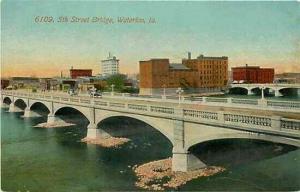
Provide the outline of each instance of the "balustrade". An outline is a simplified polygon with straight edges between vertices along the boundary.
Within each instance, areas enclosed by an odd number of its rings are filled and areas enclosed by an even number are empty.
[[[80,103],[90,104],[92,102],[90,100],[84,99],[80,99]]]
[[[118,103],[110,102],[109,105],[111,107],[124,108],[125,108],[125,104],[123,103]]]
[[[267,127],[271,127],[271,118],[262,117],[254,116],[245,115],[229,114],[224,114],[224,118],[225,122],[231,122],[238,123],[249,124],[263,126]]]
[[[199,118],[213,120],[217,120],[218,118],[218,114],[215,112],[200,111],[196,110],[188,110],[184,109],[183,111],[184,117],[195,118]]]
[[[298,130],[299,132],[300,128],[300,121],[298,120],[286,119],[282,118],[284,119],[281,119],[281,128],[287,129]]]
[[[296,109],[300,109],[300,102],[286,101],[269,101],[271,100],[267,101],[267,106],[273,107],[288,108]]]
[[[174,108],[161,107],[155,106],[151,106],[150,108],[151,112],[165,113],[168,114],[174,114]]]
[[[249,99],[238,99],[232,98],[231,102],[235,104],[239,104],[254,105],[258,105],[258,101],[257,100]]]
[[[206,102],[214,102],[223,103],[227,103],[227,98],[216,98],[206,97]]]
[[[129,110],[130,109],[142,111],[147,111],[147,106],[145,105],[129,104],[128,105]]]

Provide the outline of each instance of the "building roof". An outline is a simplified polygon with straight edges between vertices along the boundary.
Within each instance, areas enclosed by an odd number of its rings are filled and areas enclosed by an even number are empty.
[[[172,63],[169,65],[171,69],[178,70],[190,70],[190,68],[189,68],[184,65],[180,63]]]
[[[31,80],[38,81],[39,79],[35,77],[11,77],[12,80]]]
[[[70,69],[70,71],[92,71],[92,69]]]
[[[232,67],[232,69],[258,69],[261,67],[257,66],[241,66],[237,67]]]
[[[205,56],[201,54],[201,55],[198,56],[197,59],[228,59],[228,57],[226,56],[217,57]]]

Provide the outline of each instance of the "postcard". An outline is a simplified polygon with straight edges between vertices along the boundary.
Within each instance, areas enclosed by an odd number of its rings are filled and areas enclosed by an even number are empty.
[[[104,1],[48,0],[44,1],[28,0],[2,0],[1,8],[1,191],[51,192],[140,191],[300,191],[300,3],[295,1]]]

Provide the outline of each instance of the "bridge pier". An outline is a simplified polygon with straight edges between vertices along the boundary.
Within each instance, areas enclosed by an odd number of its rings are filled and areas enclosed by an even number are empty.
[[[277,97],[284,96],[278,91],[280,90],[275,90],[275,97]]]
[[[190,152],[183,149],[175,149],[173,148],[172,167],[172,171],[176,171],[185,172],[189,171],[206,167],[207,165],[205,164],[198,158],[194,155],[190,153]]]
[[[247,95],[254,95],[255,94],[252,90],[248,89],[247,91]]]
[[[12,103],[9,105],[9,108],[8,112],[21,112],[24,111],[13,104],[15,103]]]
[[[60,120],[59,119],[58,117],[57,117],[53,114],[49,114],[47,117],[47,124],[52,124]]]
[[[24,113],[23,117],[29,118],[30,117],[38,117],[41,116],[37,113],[31,110],[29,109],[31,108],[26,107],[24,111]]]
[[[94,139],[103,139],[107,138],[112,137],[111,135],[102,129],[101,128],[97,128],[97,125],[95,124],[90,123],[87,128],[88,128],[87,133],[87,138]]]

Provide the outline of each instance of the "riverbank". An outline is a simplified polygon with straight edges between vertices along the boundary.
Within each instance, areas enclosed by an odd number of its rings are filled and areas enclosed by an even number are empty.
[[[139,180],[134,184],[138,187],[149,190],[164,190],[167,188],[171,188],[176,189],[181,186],[185,184],[189,181],[200,177],[204,177],[211,176],[217,173],[222,172],[226,169],[221,167],[212,166],[192,171],[184,172],[172,172],[172,158],[166,159],[155,161],[138,166],[134,166],[133,169],[137,176]]]
[[[126,138],[117,137],[113,137],[97,139],[90,138],[84,137],[86,138],[81,139],[81,142],[84,142],[88,144],[94,144],[99,145],[103,147],[110,148],[117,148],[122,145],[130,141],[130,139]]]
[[[42,128],[61,128],[68,127],[76,125],[77,124],[72,123],[68,123],[63,121],[57,121],[59,122],[50,123],[46,123],[48,122],[38,124],[35,126],[33,127]]]

